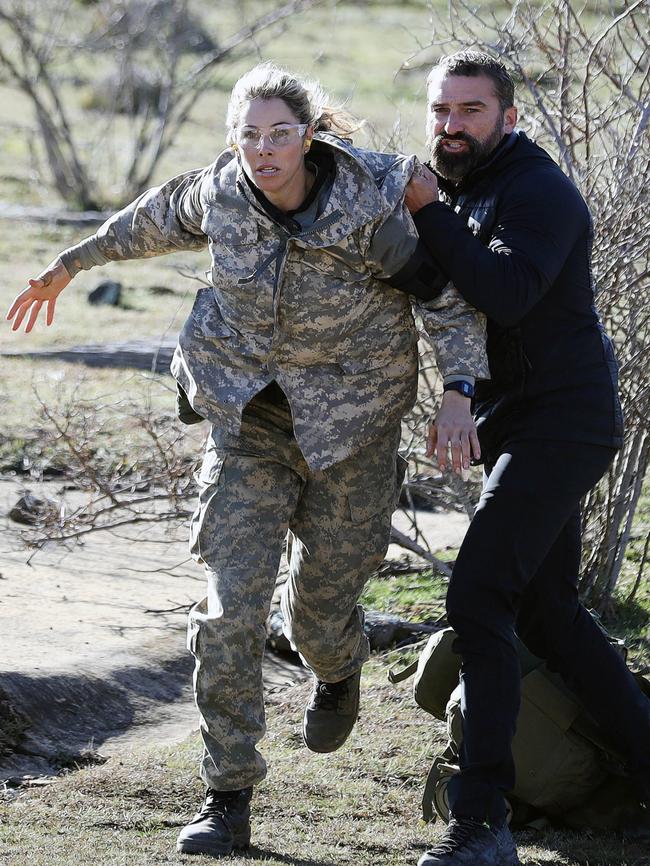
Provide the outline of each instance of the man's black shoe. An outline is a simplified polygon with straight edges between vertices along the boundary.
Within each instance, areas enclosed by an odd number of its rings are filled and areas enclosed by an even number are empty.
[[[348,737],[355,724],[358,715],[360,682],[361,670],[340,682],[332,683],[316,680],[307,706],[305,710],[303,724],[303,738],[306,745],[311,751],[322,753],[332,752],[341,747]]]
[[[228,855],[234,850],[248,847],[250,840],[250,804],[252,793],[252,787],[241,790],[220,792],[211,789],[207,790],[205,800],[201,809],[181,831],[177,840],[177,852],[187,854],[209,854],[215,856]]]
[[[507,825],[491,826],[473,819],[452,817],[439,843],[420,858],[417,866],[520,866],[513,838]]]

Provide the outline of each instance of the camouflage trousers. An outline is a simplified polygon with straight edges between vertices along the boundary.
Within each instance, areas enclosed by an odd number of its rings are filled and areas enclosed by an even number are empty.
[[[213,430],[199,477],[199,503],[191,521],[190,546],[193,557],[206,565],[207,595],[189,612],[188,645],[195,657],[194,684],[204,746],[201,776],[208,786],[218,790],[232,790],[255,784],[266,776],[266,764],[256,745],[265,733],[262,668],[267,619],[286,533],[290,568],[282,599],[286,635],[318,678],[335,683],[357,671],[369,655],[358,598],[369,575],[381,564],[389,541],[391,519],[406,465],[397,452],[400,436],[399,426],[383,432],[374,443],[348,459],[322,471],[310,471],[296,443],[289,406],[282,396],[268,403],[264,391],[245,409],[240,436],[235,437]]]

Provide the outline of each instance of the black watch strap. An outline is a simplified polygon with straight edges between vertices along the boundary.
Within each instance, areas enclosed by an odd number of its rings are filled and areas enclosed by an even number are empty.
[[[443,391],[445,392],[453,390],[458,392],[468,398],[474,398],[474,386],[469,382],[465,380],[457,380],[448,383],[443,386]]]

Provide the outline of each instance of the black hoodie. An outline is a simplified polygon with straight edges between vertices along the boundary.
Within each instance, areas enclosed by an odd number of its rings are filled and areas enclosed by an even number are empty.
[[[439,181],[445,202],[432,203],[416,213],[414,219],[422,241],[465,299],[487,315],[491,380],[477,383],[475,409],[482,447],[489,453],[515,438],[549,438],[618,447],[622,444],[622,419],[617,393],[617,367],[611,343],[605,335],[594,306],[594,288],[590,262],[593,233],[591,217],[581,194],[546,152],[518,131],[505,136],[489,161],[470,174],[455,188]]]

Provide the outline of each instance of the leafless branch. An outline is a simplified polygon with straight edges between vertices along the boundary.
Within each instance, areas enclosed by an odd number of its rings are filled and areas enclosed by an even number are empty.
[[[126,202],[150,185],[157,165],[189,118],[199,98],[214,82],[214,71],[246,54],[262,35],[269,40],[286,28],[294,17],[319,5],[325,0],[293,0],[277,4],[209,50],[188,71],[186,55],[181,48],[177,33],[188,17],[187,0],[170,0],[165,5],[155,0],[141,0],[144,13],[138,16],[131,5],[115,0],[101,0],[96,11],[83,11],[77,3],[55,4],[56,26],[50,6],[26,0],[2,0],[0,7],[0,65],[32,105],[40,133],[39,138],[55,188],[66,203],[89,210],[100,210],[102,205]],[[89,149],[80,144],[89,124],[75,125],[73,103],[64,95],[62,69],[73,68],[78,55],[93,54],[100,50],[115,63],[105,86],[111,91],[104,104],[97,105],[92,124],[99,130],[100,148]],[[104,162],[96,157],[106,151],[106,143],[116,122],[120,103],[130,103],[130,143],[120,148],[122,157],[128,154],[121,178],[111,177],[109,183],[100,174]],[[140,104],[137,91],[139,71],[144,69],[152,94],[147,104]],[[148,12],[156,12],[154,37]],[[111,171],[116,173],[122,160],[112,160]],[[120,191],[108,193],[109,186]]]

